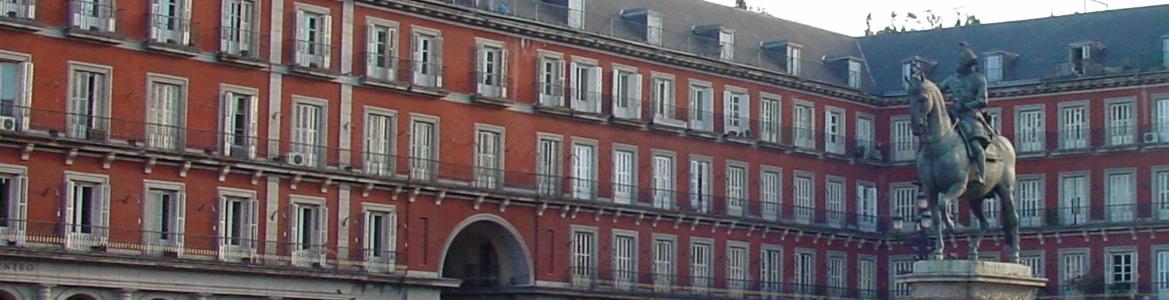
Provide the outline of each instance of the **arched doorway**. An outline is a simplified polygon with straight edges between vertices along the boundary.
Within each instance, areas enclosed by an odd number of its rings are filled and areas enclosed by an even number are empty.
[[[440,265],[442,277],[463,279],[460,290],[469,290],[510,286],[532,285],[532,262],[530,254],[519,233],[506,220],[494,215],[484,214],[471,217],[459,224],[448,239],[443,251],[443,259]]]
[[[21,298],[17,297],[15,292],[7,290],[8,289],[0,289],[0,300],[17,300]]]
[[[98,300],[93,296],[85,294],[75,294],[70,296],[65,300]]]

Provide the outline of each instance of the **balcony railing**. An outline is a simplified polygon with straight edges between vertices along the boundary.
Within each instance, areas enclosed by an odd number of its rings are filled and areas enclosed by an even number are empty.
[[[491,98],[508,98],[508,87],[510,86],[511,78],[506,74],[482,72],[472,72],[470,75],[474,82],[474,86],[475,94],[479,96]]]
[[[35,19],[36,0],[9,0],[0,2],[0,18],[26,19],[25,20]]]
[[[113,33],[115,26],[116,10],[109,0],[70,0],[71,18],[71,25],[76,28],[94,32],[100,32]]]
[[[184,17],[159,14],[147,14],[148,23],[148,30],[151,42],[186,47],[193,46],[192,29],[191,19]]]
[[[228,27],[220,27],[220,52],[224,54],[243,58],[256,59],[261,59],[268,49],[267,44],[267,35],[261,32],[255,31],[250,28]]]
[[[301,67],[317,69],[329,69],[332,49],[330,44],[314,40],[293,40],[295,55],[295,64]]]

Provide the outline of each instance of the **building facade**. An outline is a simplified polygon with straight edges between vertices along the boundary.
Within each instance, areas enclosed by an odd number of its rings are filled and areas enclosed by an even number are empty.
[[[956,41],[965,40],[979,48],[991,87],[993,124],[1014,142],[1021,156],[1016,201],[1023,227],[1023,261],[1050,283],[1044,294],[1057,298],[1092,293],[1169,296],[1169,29],[1149,25],[1169,17],[1169,5],[1007,23],[855,38],[758,14],[697,1],[473,0],[438,1],[330,0],[0,0],[0,247],[0,299],[334,299],[823,298],[888,299],[908,295],[893,277],[910,270],[919,245],[919,198],[912,163],[915,147],[900,79],[910,70],[922,70],[938,81],[950,72]],[[1002,235],[992,233],[980,251],[987,260],[999,257]],[[962,205],[954,216],[968,223],[971,210]],[[984,207],[996,228],[998,204]],[[966,249],[964,237],[950,248]]]

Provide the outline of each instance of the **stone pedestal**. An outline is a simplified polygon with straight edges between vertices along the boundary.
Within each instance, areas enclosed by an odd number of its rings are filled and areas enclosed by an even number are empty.
[[[929,260],[914,262],[913,273],[898,276],[897,280],[910,286],[912,299],[949,299],[1024,300],[1034,299],[1039,289],[1046,285],[1046,279],[1032,277],[1030,267],[1021,264],[985,261],[957,260]]]

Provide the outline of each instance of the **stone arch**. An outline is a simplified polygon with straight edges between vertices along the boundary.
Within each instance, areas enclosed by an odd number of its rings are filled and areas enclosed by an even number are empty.
[[[469,276],[465,263],[476,258],[485,258],[489,260],[493,255],[498,263],[498,282],[478,282],[493,285],[506,285],[515,286],[534,285],[534,268],[531,254],[519,231],[504,218],[491,214],[479,214],[467,218],[454,227],[444,244],[439,265],[440,276],[445,277],[483,279]],[[480,264],[474,264],[487,273],[492,271],[490,265],[485,268]],[[456,251],[452,253],[452,246],[459,246]],[[459,254],[453,258],[449,256],[453,254]]]
[[[18,291],[12,290],[4,287],[0,287],[0,300],[13,300],[24,299]]]
[[[83,292],[78,292],[70,294],[61,296],[60,299],[65,300],[101,300],[98,296],[93,295]]]

